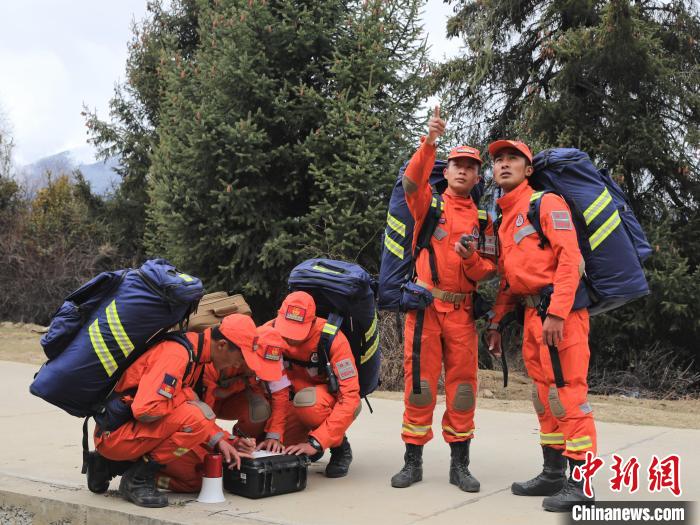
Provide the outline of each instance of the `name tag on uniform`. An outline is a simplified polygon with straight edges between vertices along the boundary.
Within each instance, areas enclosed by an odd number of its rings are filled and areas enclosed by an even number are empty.
[[[340,361],[336,364],[336,368],[338,373],[338,377],[342,380],[348,379],[357,375],[356,369],[354,364],[351,359],[345,359]]]
[[[432,235],[439,241],[443,239],[447,236],[447,232],[443,229],[441,227],[437,227]]]
[[[496,251],[496,236],[486,235],[484,237],[484,243],[483,248],[479,250],[482,253],[490,255],[495,255]]]
[[[564,210],[565,211],[552,211],[551,216],[553,224],[553,228],[556,230],[570,230],[573,228],[571,218],[569,212]]]

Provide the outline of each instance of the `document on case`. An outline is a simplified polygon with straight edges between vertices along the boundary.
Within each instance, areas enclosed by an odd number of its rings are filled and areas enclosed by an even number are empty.
[[[280,455],[284,455],[281,453],[274,452],[263,450],[257,450],[252,453],[253,458],[257,459],[266,457]]]

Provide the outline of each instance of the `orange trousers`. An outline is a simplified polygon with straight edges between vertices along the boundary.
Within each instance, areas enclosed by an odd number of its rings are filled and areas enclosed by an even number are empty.
[[[442,421],[442,435],[446,442],[460,442],[473,438],[477,385],[478,353],[478,340],[471,310],[462,307],[446,313],[438,312],[432,305],[424,310],[424,319],[420,341],[420,394],[413,393],[413,346],[417,312],[412,310],[407,314],[404,338],[404,370],[405,378],[404,401],[405,406],[401,436],[404,442],[419,445],[425,444],[433,437],[432,422],[440,374],[444,361],[445,375],[446,408]]]
[[[540,424],[540,444],[563,450],[564,455],[577,460],[583,460],[587,451],[596,452],[596,431],[592,410],[587,399],[588,388],[587,377],[590,353],[588,345],[589,325],[589,315],[586,309],[572,311],[564,322],[564,337],[558,346],[558,350],[565,386],[561,388],[556,388],[552,364],[548,347],[542,343],[542,321],[534,308],[526,308],[523,341],[523,356],[528,374],[533,381],[532,399]]]
[[[200,492],[202,483],[202,474],[201,469],[205,456],[209,451],[204,447],[200,445],[193,448],[184,455],[169,463],[158,473],[157,480],[158,488],[167,489],[174,492]],[[265,421],[259,422],[251,421],[249,406],[249,400],[245,390],[215,402],[214,409],[218,419],[237,420],[231,435],[237,435],[236,428],[247,436],[261,439],[264,434]],[[225,463],[224,468],[228,468]]]
[[[320,384],[315,386],[315,402],[309,406],[299,406],[292,401],[290,403],[285,430],[285,445],[289,446],[307,441],[310,432],[320,426],[328,417],[332,411],[337,401],[336,396],[328,392],[328,388],[326,384]],[[342,436],[339,442],[330,444],[330,447],[339,446],[342,442]]]
[[[233,435],[241,435],[254,438],[258,440],[264,439],[267,419],[260,421],[253,421],[253,417],[251,413],[249,396],[256,396],[263,399],[260,402],[267,403],[263,395],[256,393],[249,393],[243,391],[222,399],[217,399],[214,405],[214,410],[218,419],[222,419],[232,421],[236,421],[232,431]]]
[[[195,467],[202,462],[207,450],[203,445],[211,433],[212,421],[207,419],[198,407],[189,403],[183,403],[172,412],[159,420],[151,423],[143,423],[136,421],[128,422],[111,433],[95,434],[95,445],[98,452],[108,459],[119,461],[137,460],[147,454],[156,462],[166,466],[158,475],[159,486],[178,492],[196,491],[201,485],[201,475],[195,474]],[[163,477],[169,478],[164,485]]]

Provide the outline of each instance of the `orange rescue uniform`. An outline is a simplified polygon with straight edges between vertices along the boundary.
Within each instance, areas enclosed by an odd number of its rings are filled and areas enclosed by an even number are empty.
[[[268,382],[260,380],[242,368],[227,368],[219,373],[211,362],[205,366],[203,381],[203,399],[216,413],[217,418],[237,421],[233,430],[240,430],[242,434],[259,439],[276,439],[283,442],[288,409],[290,382],[285,373],[280,380]]]
[[[308,367],[292,363],[290,359],[307,363],[318,361],[317,348],[326,320],[320,317],[315,317],[308,336],[300,345],[289,345],[289,349],[284,351],[286,371],[292,386],[294,397],[290,404],[285,435],[285,444],[290,445],[306,441],[309,435],[313,437],[326,449],[342,445],[344,434],[360,411],[359,378],[350,344],[342,332],[338,331],[330,348],[330,360],[332,368],[338,380],[338,392],[334,394],[328,393],[328,379],[323,364],[319,363],[320,367]],[[273,320],[266,324],[271,325]]]
[[[463,235],[479,234],[479,219],[477,207],[471,198],[457,196],[448,189],[443,193],[444,208],[437,228],[431,240],[439,281],[438,287],[441,291],[466,295],[460,302],[450,302],[436,298],[425,311],[420,344],[420,372],[421,394],[413,394],[413,342],[418,312],[410,310],[406,316],[404,358],[405,383],[402,440],[407,443],[423,445],[433,437],[431,426],[439,379],[443,361],[445,366],[446,409],[442,422],[443,437],[447,443],[465,441],[473,437],[475,402],[477,389],[478,343],[473,315],[472,294],[476,289],[476,282],[495,273],[495,263],[476,252],[464,260],[453,248]],[[429,179],[436,157],[436,147],[423,141],[407,166],[403,181],[408,207],[415,221],[413,244],[414,251],[421,227],[430,209],[432,196]],[[422,250],[416,261],[417,278],[422,286],[433,288],[428,250]]]
[[[591,408],[587,400],[587,374],[590,354],[588,344],[589,318],[587,309],[571,310],[583,270],[583,262],[569,208],[562,197],[549,193],[541,197],[540,214],[541,227],[549,242],[542,249],[539,245],[539,237],[526,217],[534,191],[525,180],[521,185],[498,200],[503,216],[498,232],[501,251],[499,262],[501,281],[491,323],[498,323],[508,311],[512,310],[519,296],[533,296],[530,305],[543,288],[549,285],[554,287],[548,313],[564,320],[564,337],[557,347],[565,382],[565,387],[556,388],[548,346],[542,342],[542,322],[535,307],[526,306],[523,339],[523,357],[529,375],[533,382],[533,403],[539,419],[541,444],[564,450],[564,455],[577,460],[584,459],[587,451],[596,452],[596,432]]]
[[[173,341],[165,341],[155,346],[136,360],[125,372],[116,385],[115,393],[124,393],[123,399],[130,404],[134,419],[122,425],[112,432],[102,432],[98,425],[94,437],[96,450],[106,458],[117,461],[136,460],[145,455],[154,461],[165,466],[158,474],[158,486],[180,492],[195,491],[201,484],[201,475],[196,475],[195,468],[207,452],[214,449],[220,439],[230,439],[230,434],[216,425],[214,413],[209,406],[199,400],[193,389],[204,365],[210,362],[210,330],[201,335],[204,339],[199,362],[183,381],[189,360],[188,353],[181,344]],[[199,334],[195,333],[186,334],[196,350]],[[132,396],[127,393],[136,391]]]

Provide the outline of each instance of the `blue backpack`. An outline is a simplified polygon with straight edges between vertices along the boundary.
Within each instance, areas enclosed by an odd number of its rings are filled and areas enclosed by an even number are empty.
[[[376,389],[379,384],[381,357],[377,315],[375,307],[375,290],[376,284],[365,269],[354,263],[319,258],[305,261],[295,267],[290,274],[288,282],[290,291],[305,291],[314,298],[318,315],[327,319],[318,348],[319,361],[325,359],[328,364],[329,351],[338,329],[342,331],[350,343],[358,371],[360,387],[360,396],[365,397]],[[328,365],[326,369],[329,377],[329,391],[338,386],[334,384],[334,374]],[[308,367],[318,367],[321,362],[297,363]]]
[[[533,159],[534,172],[529,181],[535,191],[530,204],[528,219],[539,235],[541,248],[548,242],[542,230],[540,222],[540,211],[541,199],[544,194],[551,192],[562,196],[570,207],[582,255],[585,261],[585,273],[575,299],[574,309],[587,307],[592,316],[618,307],[648,294],[649,290],[642,264],[648,258],[652,251],[643,231],[632,210],[623,191],[612,179],[606,170],[597,170],[587,154],[573,148],[558,148],[541,151]]]
[[[195,308],[204,291],[201,280],[181,272],[164,259],[147,260],[140,268],[102,273],[69,295],[53,317],[48,331],[40,340],[48,359],[35,376],[30,392],[75,416],[86,417],[96,414],[126,368],[131,364],[172,327],[184,321]]]
[[[402,301],[402,290],[405,284],[412,280],[415,260],[422,249],[430,249],[430,239],[436,228],[442,211],[442,194],[448,186],[443,174],[447,161],[437,160],[434,165],[429,179],[433,194],[431,208],[419,234],[415,253],[411,252],[415,222],[407,206],[402,181],[408,161],[401,167],[390,198],[386,228],[384,234],[380,268],[378,293],[379,297],[378,306],[379,310],[406,311],[406,306]],[[484,192],[484,184],[483,180],[472,189],[471,196],[477,205]],[[487,224],[487,215],[485,210],[479,210],[480,228],[481,232],[480,243],[484,242],[483,233]],[[438,271],[431,266],[434,282]]]

